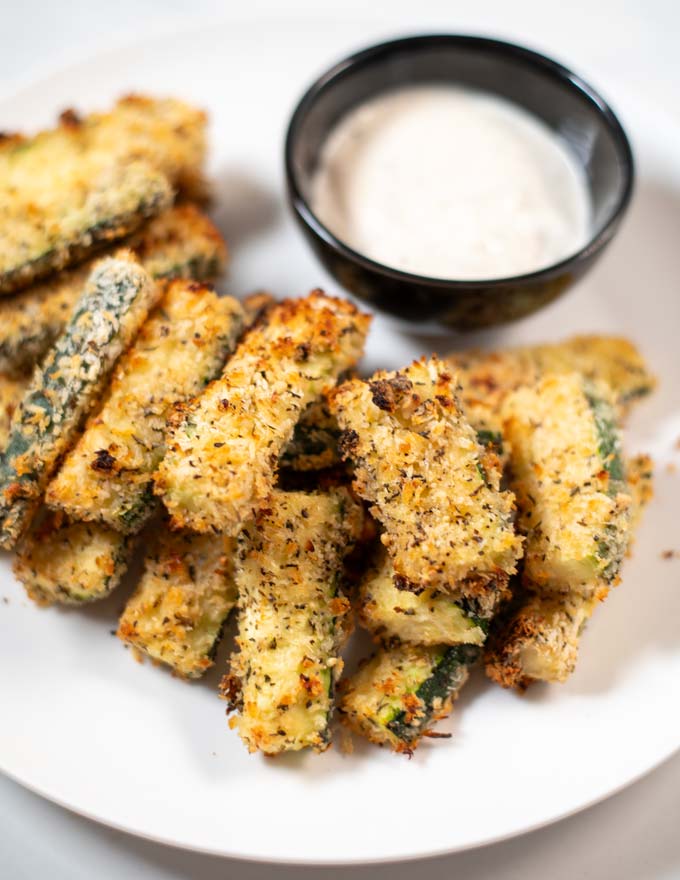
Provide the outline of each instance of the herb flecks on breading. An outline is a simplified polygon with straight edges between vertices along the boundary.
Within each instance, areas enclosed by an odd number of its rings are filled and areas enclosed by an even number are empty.
[[[12,297],[0,298],[0,371],[20,374],[31,368],[45,353],[65,326],[91,272],[95,261],[91,260],[73,270],[66,270]],[[144,226],[140,232],[130,238],[127,243],[141,261],[144,268],[154,278],[186,277],[201,281],[208,281],[219,275],[225,265],[226,251],[222,238],[212,223],[191,203],[170,208]]]
[[[123,532],[137,532],[153,509],[152,475],[163,456],[167,419],[173,406],[200,392],[207,382],[218,375],[229,352],[233,350],[243,328],[243,312],[237,301],[228,297],[219,297],[207,286],[194,282],[177,280],[169,283],[158,305],[141,329],[134,343],[115,366],[110,385],[76,445],[67,456],[59,472],[47,488],[46,501],[51,507],[61,509],[73,519],[104,522]]]
[[[89,115],[80,119],[73,111],[63,115],[59,127],[30,138],[13,138],[0,145],[0,222],[6,232],[0,243],[0,294],[22,289],[37,279],[89,256],[94,248],[127,235],[171,204],[174,188],[189,185],[201,175],[205,151],[205,114],[177,100],[129,96],[119,101],[110,113]]]
[[[331,396],[331,406],[343,431],[340,443],[342,453],[354,466],[354,487],[358,494],[372,505],[370,510],[383,527],[382,540],[392,560],[399,586],[408,589],[430,588],[458,595],[476,595],[492,586],[502,590],[516,567],[522,544],[513,527],[514,498],[511,493],[499,491],[499,472],[492,449],[480,445],[475,431],[466,421],[456,397],[456,383],[443,362],[434,358],[416,362],[401,372],[375,374],[369,381],[353,380],[342,384]],[[489,457],[494,465],[484,466]]]
[[[17,577],[23,584],[30,598],[40,605],[63,604],[80,604],[105,598],[117,587],[127,569],[133,547],[130,539],[104,525],[89,523],[70,523],[60,515],[45,512],[34,524],[19,545],[13,568]]]
[[[156,474],[156,489],[172,516],[174,527],[236,535],[244,523],[269,502],[281,453],[291,439],[296,424],[307,406],[333,387],[338,377],[360,359],[370,319],[348,302],[326,296],[316,290],[305,299],[281,302],[272,307],[245,337],[219,377],[202,394],[176,414],[170,429],[166,456]]]
[[[334,686],[343,666],[338,652],[346,631],[343,621],[350,604],[340,591],[343,560],[362,531],[362,512],[347,490],[340,488],[324,493],[274,492],[269,508],[244,528],[239,537],[235,579],[239,595],[239,635],[229,674],[221,686],[232,707],[239,711],[233,723],[249,750],[273,754],[310,747],[321,752],[330,742],[329,722],[333,706]]]
[[[160,291],[130,254],[123,252],[118,257],[104,259],[96,265],[69,322],[33,378],[13,417],[5,455],[0,468],[0,546],[10,550],[28,526],[40,502],[42,495],[62,456],[70,447],[83,420],[96,402],[116,360],[129,345],[160,295]]]
[[[510,395],[504,405],[505,433],[510,443],[510,481],[517,498],[519,512],[518,525],[526,537],[523,577],[527,583],[548,591],[574,592],[603,598],[616,578],[630,538],[631,497],[624,477],[619,434],[606,386],[593,385],[579,374],[547,374],[533,386],[520,389]]]
[[[189,678],[201,677],[213,664],[215,652],[225,623],[236,602],[237,593],[233,578],[235,541],[221,536],[173,533],[164,528],[157,533],[144,561],[144,570],[136,590],[129,600],[121,617],[117,633],[118,637],[155,661],[168,665],[178,675]]]

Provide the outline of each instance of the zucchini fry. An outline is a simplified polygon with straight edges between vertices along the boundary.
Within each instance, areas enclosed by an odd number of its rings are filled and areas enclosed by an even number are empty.
[[[355,465],[354,488],[360,496],[372,504],[371,512],[385,529],[381,539],[391,556],[399,589],[433,589],[461,597],[487,592],[491,583],[502,591],[521,554],[522,540],[513,529],[514,498],[510,492],[499,492],[499,472],[495,454],[480,444],[475,431],[465,420],[455,394],[455,383],[441,360],[422,360],[397,373],[378,373],[369,381],[354,380],[343,384],[330,396],[332,409],[343,432],[340,443],[341,453]],[[488,458],[494,463],[485,467]]]
[[[267,504],[276,476],[279,457],[292,436],[296,424],[307,405],[333,386],[338,376],[357,362],[362,352],[369,321],[348,302],[325,296],[321,291],[315,291],[303,300],[281,302],[272,307],[244,338],[219,379],[178,413],[170,427],[166,455],[156,473],[156,489],[172,516],[172,526],[202,532],[213,531],[235,536],[246,521]]]
[[[329,723],[333,705],[334,687],[343,665],[338,653],[343,634],[342,619],[349,609],[349,602],[338,592],[344,558],[361,532],[363,513],[345,488],[324,493],[274,492],[269,509],[259,514],[257,520],[246,525],[239,536],[235,578],[239,596],[239,619],[238,652],[233,655],[230,671],[220,686],[232,709],[240,711],[233,723],[250,752],[258,750],[270,754],[310,747],[322,752],[330,743]]]
[[[630,536],[631,502],[620,451],[620,438],[606,386],[595,386],[578,373],[545,375],[534,387],[520,389],[509,396],[504,406],[505,432],[510,444],[510,483],[516,494],[519,511],[518,526],[526,536],[523,579],[526,586],[543,591],[571,593],[603,598],[617,578]]]
[[[564,373],[579,372],[595,383],[605,382],[612,390],[617,408],[624,414],[633,402],[651,392],[656,383],[637,348],[628,339],[617,337],[586,335],[575,336],[560,343],[488,351],[476,350],[451,353],[447,359],[456,371],[462,385],[461,400],[466,412],[474,424],[479,418],[497,421],[503,401],[508,394],[521,387],[535,384],[544,373]]]
[[[237,301],[229,297],[220,298],[206,285],[179,280],[170,283],[157,307],[143,326],[131,347],[115,366],[111,383],[99,408],[90,418],[82,435],[45,492],[47,505],[66,512],[70,519],[103,522],[124,533],[136,533],[154,509],[152,474],[163,456],[167,417],[173,405],[197,393],[218,374],[228,354],[235,347],[243,325],[243,311]]]
[[[62,272],[53,279],[30,288],[14,296],[0,299],[0,371],[20,373],[32,367],[46,352],[62,330],[69,318],[95,262],[91,260],[76,269]],[[216,228],[194,205],[186,204],[170,208],[152,220],[136,235],[130,238],[128,243],[140,260],[146,271],[154,278],[184,277],[207,281],[219,275],[226,261],[226,248]]]
[[[502,616],[493,624],[490,638],[485,650],[485,669],[488,677],[503,687],[524,690],[534,681],[565,682],[576,666],[581,633],[599,601],[596,597],[588,599],[572,594],[548,596],[527,592],[520,601],[519,608],[512,613]]]
[[[10,138],[0,150],[0,223],[6,232],[0,244],[0,294],[15,291],[50,273],[89,256],[96,246],[122,238],[171,204],[174,188],[197,178],[205,153],[205,114],[181,102],[130,96],[119,101],[110,113],[79,118],[72,110],[62,114],[59,126],[29,139]]]
[[[223,627],[238,597],[233,577],[233,559],[236,540],[220,536],[174,533],[163,530],[156,537],[152,548],[146,557],[144,571],[136,591],[129,600],[121,617],[117,633],[120,639],[157,661],[169,665],[180,677],[198,678],[211,667]]]
[[[8,442],[13,414],[23,398],[31,380],[30,374],[26,376],[17,376],[0,373],[0,453],[4,450]]]
[[[577,593],[559,594],[538,593],[531,590],[524,592],[493,622],[484,657],[487,676],[503,687],[525,690],[533,681],[564,682],[573,673],[578,657],[580,638],[588,620],[600,602],[597,597],[586,598]],[[626,470],[633,501],[631,520],[636,523],[652,494],[652,474],[651,461],[647,455],[640,455],[628,461]]]
[[[105,526],[88,523],[69,523],[60,516],[46,511],[44,517],[38,518],[19,544],[13,567],[14,573],[23,584],[29,597],[38,604],[44,606],[56,603],[77,604],[103,599],[117,587],[127,569],[133,549],[133,541]]]
[[[399,590],[394,583],[394,571],[387,552],[381,548],[373,565],[362,579],[358,589],[359,621],[377,640],[388,641],[392,639],[427,646],[465,644],[480,645],[484,643],[490,620],[499,604],[499,598],[496,590],[472,600],[456,600],[446,594],[427,589],[417,594],[409,591]]]
[[[470,645],[421,647],[414,645],[398,645],[382,649],[363,663],[354,675],[340,684],[342,696],[339,707],[340,718],[348,727],[376,744],[388,746],[398,752],[411,753],[418,745],[423,736],[428,736],[434,723],[450,714],[455,699],[467,680],[469,667],[479,658],[480,648]]]
[[[13,417],[5,455],[0,466],[0,547],[11,549],[28,526],[60,458],[70,446],[84,418],[95,403],[118,356],[129,345],[160,295],[160,290],[128,253],[124,252],[118,257],[103,259],[94,269],[73,315],[41,367],[37,369],[26,392]]]

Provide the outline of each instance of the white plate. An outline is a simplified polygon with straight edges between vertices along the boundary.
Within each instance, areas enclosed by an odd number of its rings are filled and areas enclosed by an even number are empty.
[[[622,108],[634,139],[640,170],[638,191],[625,229],[588,280],[541,314],[476,342],[556,339],[579,330],[628,334],[639,343],[663,381],[659,392],[637,410],[627,436],[630,450],[650,450],[658,464],[657,495],[646,515],[622,584],[588,627],[577,672],[565,687],[535,688],[523,699],[486,684],[480,675],[466,688],[453,717],[441,727],[455,735],[449,740],[425,743],[411,761],[360,743],[351,757],[334,749],[322,756],[300,755],[273,760],[248,755],[226,723],[215,689],[219,668],[202,683],[186,684],[147,663],[139,667],[111,634],[124,594],[83,611],[33,608],[3,560],[0,578],[2,636],[0,640],[0,767],[7,774],[50,799],[116,828],[195,850],[261,860],[348,863],[422,856],[463,849],[521,833],[577,811],[630,783],[671,755],[680,745],[680,560],[662,560],[662,550],[680,549],[678,525],[680,479],[665,467],[680,460],[679,348],[680,314],[680,125],[662,114],[627,102]],[[128,89],[181,94],[209,108],[212,119],[213,169],[218,180],[217,216],[234,250],[230,289],[238,294],[263,286],[283,295],[298,295],[319,284],[336,289],[310,256],[282,201],[282,138],[287,117],[302,88],[335,56],[365,39],[363,33],[296,21],[210,28],[117,51],[65,71],[0,102],[0,129],[42,126],[63,106],[99,107]],[[436,345],[432,340],[405,336],[377,319],[369,344],[367,366],[398,366]]]

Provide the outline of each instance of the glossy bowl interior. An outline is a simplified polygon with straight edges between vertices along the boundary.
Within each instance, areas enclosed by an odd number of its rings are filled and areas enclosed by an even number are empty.
[[[376,308],[411,323],[444,325],[457,330],[477,329],[520,318],[551,302],[587,271],[616,232],[631,197],[634,176],[633,159],[626,133],[605,100],[577,75],[551,59],[527,49],[497,40],[457,35],[434,35],[405,38],[370,47],[337,63],[313,84],[296,107],[287,132],[285,157],[288,192],[293,211],[313,249],[331,274],[349,291]],[[584,171],[590,192],[593,220],[591,238],[584,248],[560,262],[530,274],[486,281],[441,280],[404,272],[376,262],[349,248],[318,220],[310,206],[311,184],[327,134],[351,108],[379,94],[405,85],[449,83],[494,93],[523,107],[548,125],[566,144]]]

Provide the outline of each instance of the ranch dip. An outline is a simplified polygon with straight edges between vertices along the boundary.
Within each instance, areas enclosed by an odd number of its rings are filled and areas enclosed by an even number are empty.
[[[338,239],[364,255],[390,267],[435,278],[470,280],[514,276],[538,270],[573,254],[585,244],[590,233],[591,207],[584,173],[567,147],[544,123],[515,104],[493,95],[453,86],[408,87],[378,96],[349,112],[328,135],[312,185],[312,210]]]

